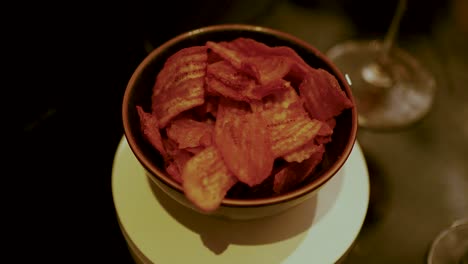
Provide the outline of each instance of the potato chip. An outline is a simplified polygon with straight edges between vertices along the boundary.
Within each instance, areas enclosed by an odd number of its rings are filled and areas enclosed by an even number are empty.
[[[320,143],[316,143],[315,138],[318,136],[315,136],[313,140],[311,140],[305,144],[289,153],[286,154],[282,156],[286,161],[291,162],[297,162],[299,163],[309,158],[310,157],[321,148],[322,144]]]
[[[197,46],[183,49],[171,56],[166,62],[163,68],[158,75],[156,81],[153,91],[152,100],[152,110],[158,117],[160,122],[159,124],[160,128],[164,128],[170,120],[182,112],[204,103],[204,89],[207,61],[207,48],[203,46]]]
[[[323,125],[318,132],[314,140],[316,144],[326,144],[330,142],[331,142],[332,139],[333,129],[336,123],[335,119],[333,118],[328,120],[324,123],[327,125]]]
[[[262,56],[269,57],[267,56],[285,57],[295,62],[291,66],[290,70],[287,75],[287,80],[291,79],[296,83],[300,83],[307,72],[312,69],[292,48],[285,46],[280,46],[270,47],[263,43],[254,40],[250,38],[238,38],[229,42],[221,42],[220,45],[235,51],[239,54],[246,58],[256,56]]]
[[[219,61],[223,60],[223,58],[215,52],[213,50],[209,49],[207,51],[208,58],[207,56],[207,63],[210,64],[215,63]]]
[[[256,79],[259,84],[265,85],[283,78],[290,72],[292,67],[296,67],[297,60],[293,53],[298,57],[298,55],[293,52],[279,52],[275,55],[275,49],[266,45],[247,38],[240,38],[230,42],[219,42],[221,43],[208,42],[207,46],[213,50],[213,52],[217,54],[231,64],[236,69]]]
[[[247,101],[248,99],[245,95],[247,90],[253,90],[257,84],[256,84],[255,80],[243,73],[234,68],[232,65],[225,61],[221,61],[212,64],[207,67],[206,85],[207,92],[214,95],[219,95],[239,101]]]
[[[171,156],[171,160],[166,161],[166,163],[170,164],[166,167],[166,171],[171,175],[171,177],[179,183],[183,183],[182,174],[183,170],[187,162],[191,159],[193,155],[188,151],[181,149],[177,149],[173,155]]]
[[[224,58],[225,60],[231,64],[238,70],[258,80],[259,73],[257,68],[253,68],[251,64],[245,63],[248,57],[259,55],[254,53],[255,51],[247,48],[243,49],[238,47],[235,43],[235,40],[229,42],[223,41],[218,43],[208,42],[207,46],[220,56]]]
[[[323,69],[316,69],[307,64],[294,49],[284,46],[271,47],[249,38],[238,38],[231,41],[208,41],[204,45],[181,49],[169,58],[156,78],[152,96],[152,113],[145,113],[140,106],[138,111],[144,136],[163,156],[167,173],[182,186],[186,197],[201,210],[208,212],[217,209],[228,193],[236,198],[253,198],[281,194],[296,188],[308,178],[322,161],[326,144],[331,141],[337,117],[342,111],[353,106],[352,102],[341,89],[335,77]]]
[[[303,107],[299,96],[294,89],[288,84],[283,91],[276,92],[264,98],[261,103],[250,104],[253,110],[260,113],[267,123],[267,126],[270,132],[272,143],[272,148],[275,158],[283,156],[301,147],[313,139],[321,127],[321,123],[317,120],[311,120]]]
[[[217,120],[215,126],[215,142],[229,170],[242,182],[250,186],[258,185],[270,175],[273,166],[274,158],[270,139],[270,135],[266,127],[266,123],[260,114],[256,113],[249,113],[239,114],[239,110],[224,100],[219,104]]]
[[[281,79],[271,80],[270,82],[263,84],[259,84],[251,77],[243,72],[236,69],[226,61],[219,61],[208,66],[206,80],[207,85],[206,88],[208,94],[216,96],[222,96],[239,101],[246,101],[261,100],[263,97],[279,90],[283,90],[286,88],[287,82]]]
[[[284,193],[293,189],[297,187],[301,183],[310,175],[313,173],[317,166],[322,160],[324,151],[325,151],[323,145],[320,145],[316,151],[312,154],[310,158],[299,163],[297,162],[291,162],[284,168],[274,175],[273,191],[278,194]]]
[[[228,170],[218,150],[214,145],[206,148],[188,160],[183,170],[182,177],[182,184],[185,195],[195,205],[200,209],[207,212],[213,211],[218,208],[225,196],[228,190],[237,182],[237,178]]]
[[[304,105],[311,117],[322,121],[326,121],[340,114],[344,110],[353,106],[353,104],[340,87],[338,82],[334,76],[322,69],[318,69],[309,72],[299,87],[299,90],[304,101]]]
[[[290,84],[290,83],[283,80],[283,89],[276,91],[269,95],[264,97],[262,100],[263,110],[274,109],[287,109],[294,105],[303,104],[299,96],[295,90]],[[301,111],[304,112],[306,111]]]
[[[265,98],[265,97],[274,93],[283,91],[288,90],[289,86],[289,82],[286,81],[282,79],[277,79],[279,80],[271,81],[272,82],[266,84],[262,84],[254,86],[252,90],[246,90],[244,93],[245,96],[251,100],[248,101],[261,100]]]
[[[155,149],[159,151],[159,153],[164,157],[168,156],[163,144],[161,135],[159,129],[159,123],[156,115],[145,112],[141,106],[136,106],[137,111],[140,119],[141,129],[145,138]]]
[[[212,52],[216,54],[220,57],[226,62],[233,66],[236,69],[241,69],[242,67],[243,62],[245,58],[243,54],[235,50],[231,49],[228,45],[224,45],[221,43],[217,43],[212,41],[208,41],[207,43],[206,41],[206,47],[208,47]]]
[[[266,111],[262,113],[267,122],[267,126],[271,134],[272,144],[272,150],[275,156],[276,157],[280,157],[293,151],[304,145],[315,137],[321,125],[318,120],[313,120],[302,115],[298,115],[298,111],[292,111],[289,109],[282,112],[270,111]]]
[[[272,82],[282,79],[290,72],[291,68],[295,62],[291,59],[287,57],[283,56],[273,56],[262,56],[246,57],[244,64],[250,69],[254,69],[253,71],[256,75],[255,77],[258,82],[263,85],[266,85]]]
[[[170,123],[166,129],[167,136],[178,144],[178,148],[182,149],[189,148],[195,148],[201,146],[205,147],[212,144],[212,136],[214,129],[214,125],[207,123],[198,121],[188,118],[179,118],[174,120]]]
[[[292,116],[293,112],[296,111],[298,117],[303,116],[305,120],[309,120],[309,118],[306,111],[303,109],[301,100],[295,89],[290,86],[288,87],[290,88],[284,91],[275,93],[264,98],[263,101],[263,110],[270,110],[263,114],[268,115],[270,111],[277,111],[286,115]],[[312,140],[302,142],[303,144],[295,149],[291,149],[297,146],[290,145],[290,151],[286,150],[280,152],[274,151],[278,154],[282,153],[281,157],[290,162],[294,161],[299,162],[306,159],[314,152],[315,146],[321,143],[316,143],[314,139],[318,137],[323,137],[325,139],[331,138],[330,136],[332,132],[326,123],[318,120],[311,120],[309,121],[315,124],[314,126],[309,126],[309,130],[305,132],[311,136]],[[278,129],[274,128],[271,135],[278,135],[274,132]],[[284,143],[280,143],[275,147],[277,148]],[[281,113],[275,116],[281,116]]]
[[[241,37],[228,42],[223,42],[219,44],[224,46],[241,54],[246,57],[261,56],[284,56],[293,59],[298,62],[306,64],[303,60],[294,50],[289,47],[285,46],[278,46],[272,47],[260,42],[250,38]]]

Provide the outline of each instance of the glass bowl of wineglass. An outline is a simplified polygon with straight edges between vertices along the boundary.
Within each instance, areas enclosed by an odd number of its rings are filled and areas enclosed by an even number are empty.
[[[397,47],[395,39],[399,28],[401,19],[406,9],[407,0],[399,0],[397,8],[388,30],[383,40],[374,39],[370,40],[361,40],[357,39],[345,41],[330,48],[326,53],[345,76],[353,91],[358,112],[359,126],[367,128],[385,130],[406,127],[422,119],[429,111],[433,104],[436,87],[436,82],[434,77],[421,63],[418,59],[404,49]]]
[[[468,263],[468,217],[459,219],[454,222],[447,228],[441,231],[436,237],[431,244],[427,257],[427,264],[444,264],[457,263],[464,264]]]

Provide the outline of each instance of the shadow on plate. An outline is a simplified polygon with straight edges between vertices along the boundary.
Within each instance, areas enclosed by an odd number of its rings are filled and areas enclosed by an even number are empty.
[[[301,204],[284,212],[274,216],[251,220],[232,220],[216,217],[201,214],[185,207],[172,199],[158,187],[149,179],[148,180],[154,195],[164,209],[177,221],[189,229],[199,234],[205,246],[216,254],[221,254],[231,245],[257,245],[270,244],[282,241],[288,240],[289,255],[293,252],[305,237],[308,231],[314,223],[318,223],[333,205],[341,188],[342,176],[342,170],[337,176],[332,179],[313,197]]]

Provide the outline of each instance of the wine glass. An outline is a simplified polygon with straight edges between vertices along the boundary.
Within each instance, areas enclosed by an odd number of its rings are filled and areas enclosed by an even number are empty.
[[[450,263],[459,264],[468,264],[468,216],[467,218],[463,218],[456,221],[449,227],[440,232],[433,241],[429,250],[427,257],[427,264],[452,264]]]
[[[429,111],[433,102],[436,85],[434,77],[421,64],[416,58],[406,51],[397,47],[395,40],[400,24],[401,19],[406,9],[407,0],[399,0],[396,11],[383,41],[379,40],[349,40],[331,47],[326,54],[344,75],[350,84],[355,99],[360,127],[379,129],[391,129],[405,127],[423,118]]]

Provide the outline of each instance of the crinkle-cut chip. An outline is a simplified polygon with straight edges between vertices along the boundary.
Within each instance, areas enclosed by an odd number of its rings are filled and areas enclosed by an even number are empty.
[[[171,158],[171,159],[166,162],[168,164],[166,168],[166,172],[175,180],[179,183],[183,183],[182,174],[183,170],[188,160],[190,160],[193,155],[189,152],[185,150],[178,149],[175,153]]]
[[[145,139],[165,158],[167,155],[162,139],[159,128],[159,123],[157,117],[153,114],[145,112],[141,106],[136,106],[137,111],[139,116],[141,129],[143,133]]]
[[[212,142],[211,138],[214,130],[214,126],[208,123],[202,122],[187,118],[182,118],[171,121],[170,123],[166,128],[167,136],[178,144],[178,148],[182,149],[187,148],[192,148],[200,146],[209,146]]]
[[[295,63],[291,65],[290,70],[287,75],[297,83],[301,83],[299,82],[302,81],[303,77],[312,67],[307,64],[292,48],[285,46],[269,46],[265,44],[250,38],[242,38],[242,37],[233,40],[227,43],[220,43],[220,45],[224,46],[241,54],[245,57],[262,56],[281,56],[286,57],[292,59]]]
[[[322,160],[324,151],[325,151],[323,145],[320,145],[318,150],[311,155],[311,157],[301,163],[293,162],[290,163],[278,173],[274,175],[273,191],[278,194],[284,193],[291,190],[295,188],[312,174],[315,170],[317,166]]]
[[[270,50],[269,54],[279,56],[285,56],[292,59],[295,63],[296,64],[292,64],[290,71],[288,74],[289,76],[298,80],[302,80],[305,74],[309,71],[313,69],[313,68],[304,61],[292,48],[285,46],[280,46],[276,47],[272,47]]]
[[[194,79],[187,81],[180,85],[171,89],[170,92],[160,94],[160,95],[153,100],[153,107],[154,111],[158,116],[161,115],[160,128],[165,128],[169,121],[173,118],[179,114],[196,106],[202,105],[204,102],[204,79],[203,77]]]
[[[215,52],[213,50],[209,49],[207,51],[208,58],[207,56],[207,61],[208,65],[214,63],[218,62],[222,60],[223,60],[223,58]]]
[[[243,185],[255,196],[258,188],[281,193],[290,190],[298,185],[311,174],[322,159],[326,143],[330,142],[336,121],[335,117],[347,108],[353,107],[352,102],[341,89],[335,77],[322,69],[313,69],[291,48],[284,46],[271,47],[249,38],[238,38],[229,42],[206,42],[204,46],[196,46],[180,50],[169,58],[158,75],[153,89],[151,114],[138,110],[145,136],[163,155],[167,173],[183,186],[186,197],[202,210],[211,211],[217,208],[232,186]]]
[[[288,162],[297,162],[299,163],[311,157],[316,151],[320,150],[321,146],[321,145],[315,143],[315,140],[312,140],[295,150],[289,153],[284,155],[283,158]]]
[[[287,109],[276,109],[266,110],[261,113],[264,119],[267,123],[267,127],[271,136],[272,148],[275,158],[280,157],[291,152],[312,140],[320,126],[320,122],[317,120],[311,120],[302,108],[298,107],[291,107]]]
[[[166,62],[163,68],[159,73],[156,79],[156,82],[153,88],[152,101],[152,111],[158,116],[160,128],[164,128],[170,120],[182,112],[204,103],[204,88],[207,62],[207,48],[203,46],[196,46],[183,49],[171,56]]]
[[[232,65],[225,61],[220,61],[207,66],[206,87],[207,93],[213,95],[221,95],[225,97],[239,101],[246,101],[259,100],[268,95],[276,91],[287,89],[289,83],[282,79],[271,80],[271,81],[265,84],[259,84],[251,77],[233,67]]]
[[[289,57],[301,62],[305,63],[301,57],[292,49],[286,46],[269,46],[261,42],[259,42],[251,38],[240,37],[226,43],[224,42],[219,44],[233,50],[234,50],[241,54],[242,54],[246,57],[261,56],[269,55],[280,56],[284,56]]]
[[[206,148],[194,156],[186,163],[182,173],[182,184],[185,195],[195,206],[204,211],[208,212],[216,210],[220,205],[228,190],[237,182],[237,178],[228,170],[217,148],[213,145]]]
[[[290,84],[289,82],[284,82],[284,89],[278,90],[267,96],[262,99],[263,107],[262,105],[263,110],[274,109],[272,108],[286,109],[295,104],[303,104],[299,96],[295,90]]]
[[[292,49],[285,46],[275,47],[271,47],[264,44],[248,38],[239,38],[229,42],[207,42],[207,46],[215,53],[221,57],[235,69],[245,74],[254,78],[259,84],[264,85],[275,82],[279,79],[292,80],[296,86],[300,83],[306,73],[313,69]]]
[[[229,46],[230,45],[225,42],[221,42],[207,41],[206,43],[206,47],[210,48],[210,52],[212,52],[216,54],[223,59],[228,62],[237,69],[241,69],[242,62],[244,59],[244,55],[239,52],[235,50],[230,48]]]
[[[244,73],[245,74],[258,79],[259,74],[258,69],[254,67],[250,64],[246,63],[246,58],[244,54],[236,50],[231,48],[227,42],[221,42],[217,43],[212,41],[207,41],[206,45],[210,50],[217,54],[236,69]]]
[[[240,37],[228,42],[226,41],[219,42],[219,45],[224,47],[230,50],[234,50],[235,51],[239,54],[241,54],[245,57],[250,57],[260,55],[266,55],[268,54],[263,51],[269,48],[269,47],[263,43],[258,42],[250,38],[248,38]]]
[[[296,67],[296,59],[288,54],[286,56],[282,54],[274,54],[274,50],[270,47],[262,43],[260,43],[252,39],[243,38],[239,38],[230,42],[210,43],[207,44],[214,52],[218,54],[231,64],[235,68],[256,79],[260,84],[264,85],[282,78],[290,72],[292,67]]]
[[[335,77],[323,69],[317,69],[319,70],[310,71],[305,78],[299,87],[299,91],[304,101],[304,105],[311,117],[323,121],[325,121],[340,114],[345,109],[353,107],[353,103],[352,102],[341,89],[339,84]]]
[[[282,56],[287,57],[291,59],[297,63],[297,69],[295,70],[300,70],[301,73],[306,73],[309,69],[313,68],[307,64],[298,54],[295,50],[287,46],[269,46],[265,44],[250,38],[244,38],[240,37],[230,42],[229,47],[230,49],[235,50],[246,57],[259,56]]]
[[[208,57],[208,51],[207,47],[203,46],[194,46],[192,47],[184,48],[175,53],[166,60],[163,67],[157,76],[155,85],[153,88],[153,96],[162,92],[168,89],[168,87],[175,86],[179,81],[183,81],[185,77],[190,77],[190,75],[202,71],[206,68]]]
[[[247,98],[244,97],[240,92],[240,91],[233,89],[233,88],[226,85],[220,81],[213,77],[207,75],[206,80],[206,92],[210,94],[212,96],[221,96],[232,99],[238,101],[247,101]]]
[[[273,168],[274,158],[271,145],[269,132],[266,128],[266,123],[259,113],[237,114],[233,113],[229,108],[225,109],[223,104],[220,104],[218,111],[218,117],[215,126],[215,143],[219,150],[229,170],[242,182],[250,186],[254,186],[259,184],[265,180],[270,174]]]
[[[295,62],[291,59],[284,56],[279,56],[271,55],[269,56],[260,56],[248,57],[244,60],[249,69],[254,69],[256,80],[262,85],[266,85],[277,80],[282,79],[290,72],[291,68]]]
[[[248,100],[244,95],[246,90],[253,90],[257,84],[254,79],[240,72],[227,62],[225,61],[221,61],[212,64],[207,67],[207,73],[206,80],[207,86],[206,88],[208,93],[216,95],[221,95],[235,100],[242,101]]]
[[[326,125],[322,126],[318,132],[316,137],[314,139],[315,143],[318,144],[324,144],[328,143],[332,141],[332,137],[334,126],[336,125],[336,121],[333,117],[325,122]]]
[[[318,122],[318,125],[312,130],[309,132],[315,135],[313,139],[296,149],[287,154],[283,155],[283,160],[284,159],[289,162],[301,162],[304,160],[308,159],[312,154],[316,152],[321,144],[317,142],[317,137],[324,137],[322,138],[329,137],[330,139],[331,133],[326,135],[320,135],[320,131],[322,131],[323,127],[328,127],[328,125],[323,122],[317,120],[313,120]]]
[[[243,91],[244,96],[250,100],[248,101],[259,100],[260,100],[273,93],[282,91],[287,90],[290,85],[289,82],[286,81],[282,79],[278,79],[276,80],[264,85],[259,85],[253,86],[253,89]]]

